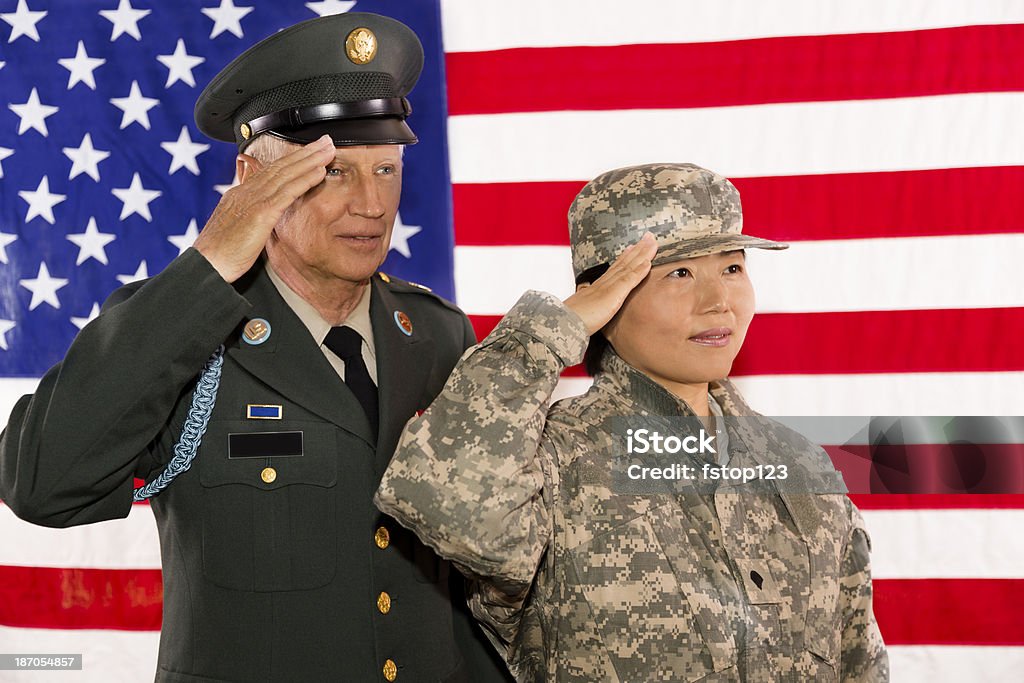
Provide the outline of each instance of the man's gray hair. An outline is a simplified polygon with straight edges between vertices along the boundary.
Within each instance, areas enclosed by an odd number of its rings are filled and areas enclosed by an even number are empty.
[[[272,163],[283,156],[297,149],[300,145],[269,134],[259,136],[249,144],[244,153],[255,158],[265,165]],[[404,156],[405,145],[399,145],[400,155]]]
[[[299,145],[277,137],[273,135],[266,134],[258,136],[246,149],[245,153],[255,158],[265,165],[272,163],[278,159],[296,149]]]

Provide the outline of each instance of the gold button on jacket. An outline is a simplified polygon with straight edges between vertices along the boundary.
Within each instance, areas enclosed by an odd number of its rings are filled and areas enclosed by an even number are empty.
[[[386,549],[389,545],[390,541],[390,535],[386,527],[380,527],[375,531],[374,539],[377,546],[382,549]]]

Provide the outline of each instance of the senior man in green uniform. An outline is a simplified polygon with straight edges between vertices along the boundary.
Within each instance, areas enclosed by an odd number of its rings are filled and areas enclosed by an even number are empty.
[[[506,680],[457,602],[461,577],[418,540],[374,508],[371,498],[407,420],[430,403],[474,334],[463,312],[426,290],[376,272],[387,253],[400,199],[403,145],[417,142],[405,120],[411,110],[405,98],[423,67],[423,49],[410,28],[383,16],[353,13],[305,21],[257,44],[225,68],[202,93],[195,109],[198,127],[213,138],[238,143],[240,186],[227,192],[193,246],[152,279],[120,289],[109,298],[101,315],[81,332],[62,361],[44,376],[35,395],[18,401],[0,444],[0,496],[22,519],[59,528],[128,516],[134,498],[152,494],[163,554],[164,606],[157,681],[453,681]],[[133,492],[133,477],[148,479],[143,493]]]

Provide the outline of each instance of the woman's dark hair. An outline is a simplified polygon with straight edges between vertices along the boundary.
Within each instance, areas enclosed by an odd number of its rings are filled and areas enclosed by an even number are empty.
[[[602,332],[597,331],[590,339],[584,358],[584,367],[589,376],[594,376],[599,372],[601,360],[606,350],[611,345]],[[576,279],[577,286],[581,284],[591,284],[603,275],[609,268],[609,264],[601,264],[588,269],[579,275]]]

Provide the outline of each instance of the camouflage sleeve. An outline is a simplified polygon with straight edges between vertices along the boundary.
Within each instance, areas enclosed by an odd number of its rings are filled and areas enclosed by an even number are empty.
[[[527,292],[484,341],[466,352],[430,409],[408,425],[374,499],[378,507],[415,532],[424,542],[472,576],[483,577],[512,595],[532,581],[551,533],[550,508],[552,489],[558,484],[551,451],[541,440],[550,398],[564,366],[579,362],[589,338],[582,320],[555,297],[539,292]]]
[[[852,530],[845,546],[843,558],[843,574],[840,584],[840,605],[843,616],[842,626],[841,681],[876,683],[889,681],[889,670],[888,655],[873,612],[870,561],[870,540],[860,512],[851,504]]]

